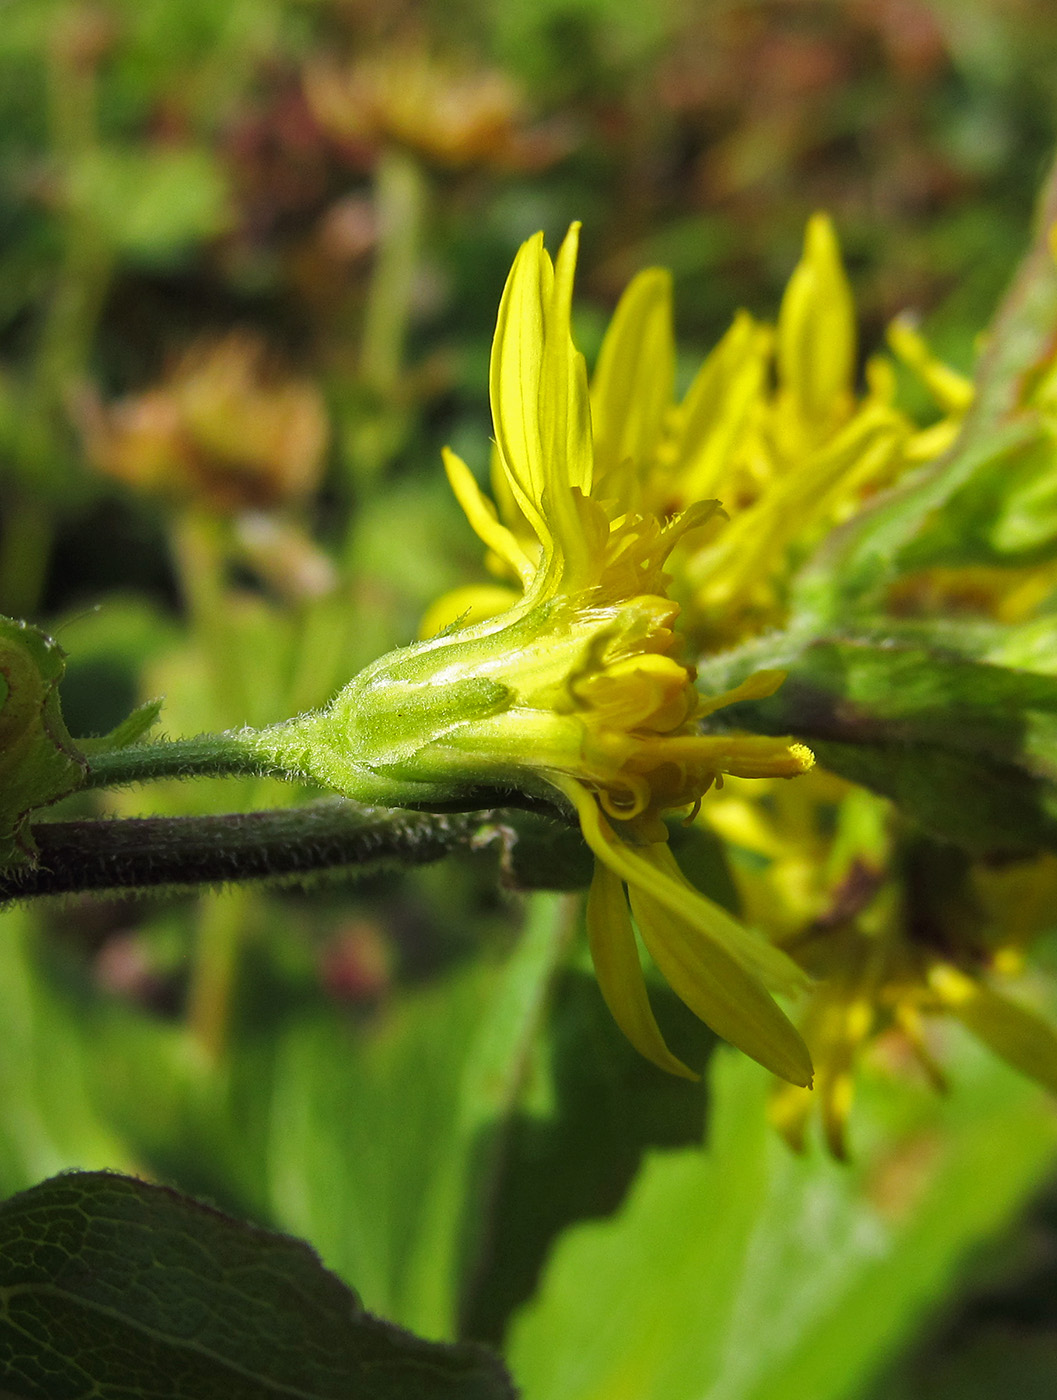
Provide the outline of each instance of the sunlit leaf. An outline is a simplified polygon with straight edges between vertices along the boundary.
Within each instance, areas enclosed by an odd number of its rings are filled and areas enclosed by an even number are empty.
[[[752,1063],[724,1052],[717,1057],[707,1148],[659,1155],[649,1162],[626,1205],[612,1220],[576,1227],[556,1248],[536,1298],[517,1319],[507,1356],[527,1400],[751,1400],[846,1400],[949,1288],[966,1251],[1005,1222],[1052,1162],[1057,1148],[1057,1118],[1036,1090],[971,1046],[958,1044],[956,1089],[948,1102],[912,1086],[872,1091],[864,1111],[858,1158],[851,1169],[828,1160],[817,1150],[796,1158],[765,1124],[766,1077]]]

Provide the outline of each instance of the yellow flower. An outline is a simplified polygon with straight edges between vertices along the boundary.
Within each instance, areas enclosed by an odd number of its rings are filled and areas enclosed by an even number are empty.
[[[604,341],[592,386],[592,419],[606,470],[631,478],[645,508],[664,515],[701,498],[718,497],[724,512],[681,544],[672,561],[675,593],[685,602],[684,629],[706,649],[732,644],[783,620],[787,584],[794,570],[816,544],[869,495],[953,441],[971,394],[972,386],[934,359],[907,323],[893,328],[893,346],[936,397],[944,417],[935,426],[920,432],[896,406],[894,368],[880,355],[866,363],[866,394],[856,392],[857,333],[853,300],[834,230],[825,215],[817,214],[807,224],[803,254],[790,279],[774,329],[742,312],[701,366],[682,402],[676,404],[670,278],[658,269],[647,269],[633,280],[619,303]]]
[[[573,227],[552,267],[539,235],[524,245],[515,260],[500,307],[491,365],[490,387],[500,474],[523,528],[517,533],[501,522],[463,462],[447,451],[445,465],[456,494],[482,539],[520,580],[523,597],[486,628],[520,626],[540,640],[508,667],[521,701],[499,716],[520,765],[533,764],[573,802],[597,864],[586,913],[591,947],[603,993],[622,1029],[644,1054],[669,1071],[688,1072],[666,1048],[649,1006],[624,890],[646,946],[664,976],[687,1004],[720,1034],[795,1083],[806,1084],[812,1071],[802,1045],[764,987],[792,990],[791,966],[690,886],[674,864],[661,814],[696,804],[721,773],[794,776],[811,765],[803,747],[758,736],[701,736],[695,722],[726,703],[771,692],[782,677],[762,673],[736,691],[706,703],[693,688],[693,672],[674,655],[676,606],[666,597],[665,560],[680,537],[712,516],[714,502],[695,505],[668,523],[637,506],[630,479],[618,479],[613,453],[598,467],[584,362],[573,346],[569,321],[578,229]]]
[[[718,1033],[787,1080],[807,1086],[813,1070],[803,1040],[769,993],[795,991],[804,979],[791,960],[693,888],[679,872],[668,846],[664,814],[693,808],[721,775],[792,777],[814,762],[805,747],[769,737],[701,734],[697,722],[725,704],[772,693],[783,676],[763,672],[730,693],[704,701],[694,687],[694,670],[679,660],[673,624],[679,609],[666,593],[665,559],[681,537],[710,518],[716,503],[696,504],[667,522],[629,499],[613,476],[596,472],[586,369],[571,339],[570,311],[578,232],[574,225],[553,264],[539,235],[521,246],[500,304],[491,361],[490,390],[500,474],[521,526],[504,525],[460,458],[445,452],[448,477],[475,530],[522,585],[505,609],[468,625],[453,624],[439,635],[377,662],[350,684],[327,713],[304,724],[306,768],[354,796],[401,805],[431,804],[508,786],[532,794],[562,794],[574,809],[597,864],[586,917],[601,989],[619,1025],[644,1056],[673,1073],[692,1074],[667,1048],[649,1004],[631,916],[656,964],[683,1001]]]
[[[590,388],[595,490],[665,520],[705,499],[715,498],[723,509],[687,528],[671,557],[672,593],[683,603],[683,632],[706,651],[735,644],[783,620],[787,586],[796,568],[828,532],[860,506],[864,499],[922,461],[931,460],[953,442],[972,398],[972,384],[936,359],[905,318],[894,323],[888,334],[893,351],[922,381],[940,408],[939,422],[919,430],[896,405],[894,366],[881,354],[866,363],[866,393],[856,393],[857,332],[854,305],[835,232],[826,215],[816,214],[807,225],[802,258],[792,273],[774,328],[741,312],[698,371],[683,399],[677,403],[671,279],[664,269],[648,268],[634,278],[622,296],[604,338]],[[509,605],[524,580],[509,539],[531,559],[538,542],[496,452],[493,457],[492,485],[506,548],[484,531],[490,567],[514,586],[466,591],[438,603],[424,621],[424,632],[435,631],[466,608],[474,618]]]
[[[1057,1090],[1057,1032],[1027,1003],[1006,994],[1003,985],[1022,972],[1022,950],[1048,922],[1057,888],[1057,857],[1050,855],[991,867],[948,852],[946,869],[933,860],[916,876],[912,847],[895,861],[896,819],[890,803],[816,769],[802,782],[788,786],[732,782],[702,810],[702,817],[727,843],[729,864],[743,906],[814,979],[799,1023],[817,1070],[814,1096],[788,1084],[777,1085],[771,1103],[771,1119],[794,1148],[803,1148],[810,1118],[817,1111],[828,1148],[836,1157],[844,1157],[856,1076],[863,1054],[884,1037],[901,1038],[931,1081],[941,1088],[945,1080],[929,1046],[928,1022],[952,1016],[1008,1063],[1053,1091]]]
[[[907,322],[892,328],[892,346],[934,394],[944,417],[922,432],[895,406],[895,376],[889,361],[877,355],[866,366],[866,394],[855,392],[857,334],[853,301],[834,230],[824,214],[809,220],[802,257],[790,279],[774,329],[740,312],[725,336],[703,362],[683,400],[676,402],[671,278],[663,269],[646,269],[632,280],[618,304],[602,345],[590,389],[595,489],[664,520],[709,497],[719,500],[722,510],[689,526],[670,561],[675,594],[685,605],[683,629],[706,650],[735,643],[782,620],[788,579],[813,546],[871,493],[953,440],[971,395],[971,386],[933,358]],[[496,453],[492,484],[507,547],[487,534],[490,566],[511,581],[523,579],[509,539],[530,556],[536,547],[534,531]],[[455,601],[481,615],[511,599],[493,589],[489,596],[467,593],[429,614],[431,628],[454,616]]]
[[[614,311],[588,393],[579,356],[568,357],[569,241],[561,253],[554,282],[538,239],[522,250],[503,301],[493,360],[493,503],[483,497],[466,466],[447,453],[448,476],[504,584],[458,590],[430,612],[426,631],[551,604],[585,617],[589,597],[621,603],[620,644],[593,642],[586,666],[564,681],[581,737],[579,770],[553,763],[551,778],[573,801],[598,860],[587,919],[600,982],[619,1022],[643,1052],[667,1066],[637,977],[637,957],[621,886],[626,883],[635,920],[655,961],[683,997],[680,969],[662,943],[649,880],[678,881],[656,814],[697,800],[710,782],[703,737],[694,734],[688,675],[671,653],[668,567],[683,605],[682,627],[708,650],[738,642],[782,618],[786,582],[811,549],[870,493],[951,443],[971,399],[971,385],[932,357],[917,333],[901,321],[891,330],[892,347],[932,391],[943,417],[920,432],[895,405],[894,370],[881,356],[867,364],[865,394],[856,391],[856,324],[851,292],[830,221],[814,216],[773,329],[741,313],[677,403],[670,277],[652,268],[635,277]],[[879,897],[889,849],[878,828],[876,799],[817,772],[805,784],[731,783],[703,814],[729,845],[753,852],[755,866],[735,875],[746,916],[822,982],[814,984],[803,1027],[819,1067],[821,1111],[833,1151],[841,1151],[857,1048],[886,1024],[915,1026],[924,1010],[942,1010],[934,966],[909,947],[891,903]],[[791,1086],[779,1111],[791,1140],[801,1135],[808,1098]],[[697,768],[666,772],[662,757],[685,744],[701,756]],[[749,777],[747,738],[721,771]],[[718,1010],[698,998],[695,1010],[738,1044]],[[760,675],[714,706],[759,693],[774,680]],[[676,907],[670,897],[661,923],[670,931]],[[838,814],[843,835],[836,841],[826,822]],[[606,775],[602,752],[621,759]],[[863,832],[872,832],[870,852],[860,849]]]

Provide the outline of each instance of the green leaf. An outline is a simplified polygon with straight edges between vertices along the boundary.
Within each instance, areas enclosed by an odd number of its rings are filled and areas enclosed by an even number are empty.
[[[735,725],[771,734],[790,733],[812,745],[823,765],[892,798],[930,832],[979,852],[1032,850],[1057,844],[1057,677],[986,663],[918,642],[866,638],[818,639],[805,644],[788,634],[767,640],[769,663],[786,667],[789,676],[772,698],[730,707],[729,720]],[[709,691],[735,684],[760,665],[761,648],[753,646],[702,665],[700,674]]]
[[[462,1298],[488,1218],[506,1124],[522,1096],[546,995],[564,952],[569,929],[568,905],[559,897],[537,895],[515,950],[502,968],[478,967],[395,1006],[386,1023],[355,1045],[332,1019],[294,1032],[277,1048],[272,1135],[268,1149],[271,1212],[278,1221],[312,1239],[329,1265],[357,1282],[369,1305],[428,1335],[454,1336]]]
[[[90,1091],[94,1073],[96,1048],[76,1014],[77,1006],[59,995],[43,974],[35,956],[40,941],[34,919],[25,907],[13,907],[0,913],[0,1003],[4,1008],[4,1027],[0,1042],[0,1197],[19,1191],[46,1176],[75,1166],[133,1169],[134,1156],[105,1122],[105,1116],[92,1102]]]
[[[92,1102],[151,1170],[246,1214],[312,1240],[328,1267],[355,1283],[368,1308],[428,1336],[453,1337],[480,1248],[479,1232],[486,1237],[507,1128],[524,1095],[545,1000],[571,931],[566,900],[535,895],[518,942],[506,961],[484,958],[421,987],[406,988],[364,1025],[325,1007],[298,1002],[277,1016],[273,985],[266,1020],[240,1036],[222,1067],[205,1062],[182,1028],[141,1017],[111,1003],[97,1003],[83,1023],[95,1052]]]
[[[217,236],[229,223],[228,193],[223,173],[214,156],[199,148],[138,150],[133,148],[89,149],[71,173],[71,196],[75,205],[89,215],[115,249],[149,262],[165,261],[189,245]]]
[[[495,1343],[501,1339],[512,1313],[533,1294],[548,1254],[565,1229],[579,1221],[610,1215],[620,1204],[636,1176],[645,1154],[654,1148],[699,1144],[708,1111],[705,1085],[662,1072],[638,1053],[615,1024],[589,968],[585,945],[581,965],[568,970],[555,989],[547,1025],[538,1042],[533,1087],[506,1128],[503,1167],[497,1181],[491,1220],[462,1312],[466,1334]],[[697,1068],[705,1063],[716,1039],[658,978],[651,982],[650,996],[667,1042],[685,1062]]]
[[[509,1400],[513,1393],[498,1361],[477,1347],[449,1347],[423,1341],[363,1312],[357,1296],[324,1268],[307,1244],[239,1223],[168,1189],[107,1173],[80,1173],[52,1179],[0,1205],[0,1291],[6,1302],[0,1322],[0,1364],[5,1392],[26,1400],[77,1400],[89,1393],[99,1400],[163,1392],[174,1400],[257,1400],[272,1393],[316,1400],[430,1400]]]
[[[955,1090],[946,1101],[920,1086],[870,1083],[855,1121],[859,1157],[850,1170],[814,1152],[796,1158],[765,1123],[766,1076],[751,1062],[722,1051],[716,1057],[708,1148],[657,1156],[648,1163],[625,1207],[610,1221],[577,1227],[558,1244],[537,1297],[515,1322],[507,1357],[527,1400],[608,1400],[617,1395],[653,1400],[847,1400],[950,1288],[966,1252],[1001,1226],[1040,1180],[1057,1153],[1057,1121],[1035,1088],[955,1035]]]
[[[1040,427],[1013,450],[999,454],[972,475],[964,487],[950,496],[942,510],[935,513],[901,551],[895,561],[900,571],[936,566],[992,565],[1018,567],[1047,563],[1057,552],[1057,447],[1051,432]]]
[[[0,618],[0,867],[34,862],[35,849],[29,830],[29,815],[37,808],[48,805],[76,790],[82,783],[86,769],[84,757],[74,745],[62,720],[57,688],[64,669],[64,652],[40,630],[23,622]]]

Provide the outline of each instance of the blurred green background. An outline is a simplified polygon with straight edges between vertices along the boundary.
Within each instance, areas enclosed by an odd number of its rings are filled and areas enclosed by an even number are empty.
[[[898,310],[920,315],[938,352],[963,370],[1026,241],[1033,199],[1057,135],[1057,9],[1047,0],[531,0],[388,4],[373,0],[8,0],[0,12],[0,612],[43,624],[71,654],[61,699],[73,734],[105,733],[139,700],[164,693],[170,734],[270,722],[325,700],[363,663],[412,637],[424,608],[443,590],[479,577],[478,547],[442,480],[439,449],[449,443],[479,472],[488,461],[487,360],[496,307],[514,249],[540,227],[552,245],[572,219],[584,220],[576,335],[590,361],[622,287],[644,265],[672,268],[685,379],[741,306],[772,320],[812,211],[835,219],[860,307],[864,355]],[[925,1400],[1057,1393],[1057,1130],[1035,1091],[955,1038],[958,1089],[948,1101],[868,1075],[853,1167],[791,1156],[763,1124],[764,1075],[718,1051],[708,1094],[642,1064],[607,1020],[563,900],[504,889],[496,848],[429,868],[303,891],[67,902],[6,913],[0,949],[0,1193],[72,1165],[135,1169],[307,1238],[378,1312],[432,1336],[465,1335],[501,1344],[526,1395]],[[218,812],[296,801],[291,788],[243,779],[71,799],[65,814]],[[671,1003],[666,1031],[702,1058],[707,1036]]]

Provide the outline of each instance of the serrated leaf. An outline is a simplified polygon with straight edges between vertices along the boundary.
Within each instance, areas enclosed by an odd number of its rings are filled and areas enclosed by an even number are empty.
[[[0,617],[0,867],[33,862],[34,847],[29,830],[29,815],[36,809],[54,802],[79,788],[86,772],[86,762],[67,732],[59,707],[58,684],[64,669],[64,652],[45,633],[23,622]]]
[[[513,1392],[498,1360],[480,1348],[427,1343],[364,1312],[356,1294],[325,1269],[305,1243],[248,1226],[165,1188],[107,1173],[78,1173],[52,1179],[0,1205],[0,1374],[5,1392],[25,1400],[127,1400],[128,1395],[164,1393],[171,1400],[257,1400],[270,1395],[322,1400],[511,1400]]]

